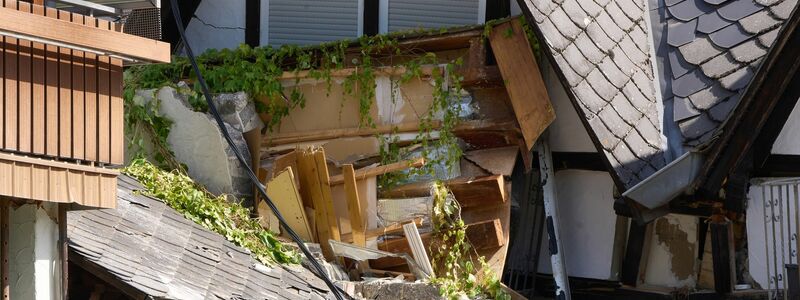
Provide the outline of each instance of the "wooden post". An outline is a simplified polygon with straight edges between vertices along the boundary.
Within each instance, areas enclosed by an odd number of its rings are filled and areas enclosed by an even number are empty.
[[[735,283],[735,256],[733,231],[731,222],[724,215],[721,202],[716,202],[714,206],[710,224],[712,247],[713,267],[715,291],[719,294],[726,295],[733,291]]]
[[[560,240],[558,219],[557,197],[555,187],[555,178],[552,163],[552,155],[547,140],[547,135],[543,134],[536,145],[543,187],[542,187],[548,237],[549,243],[550,257],[555,285],[555,295],[557,299],[566,300],[570,300],[571,296],[567,272],[563,254],[563,246]]]
[[[61,279],[62,295],[62,299],[69,299],[68,295],[69,285],[68,260],[68,253],[67,228],[67,204],[58,204],[58,216],[59,238],[59,244],[60,248],[62,280]]]
[[[364,247],[366,246],[365,225],[362,216],[362,210],[358,193],[357,184],[355,176],[355,171],[352,164],[345,164],[342,168],[343,171],[345,192],[347,197],[347,203],[352,231],[352,237],[353,243],[357,246]]]
[[[622,264],[621,275],[620,275],[622,284],[635,287],[638,283],[639,274],[643,264],[641,264],[645,251],[647,239],[651,236],[648,235],[648,224],[642,225],[636,222],[631,222],[629,229],[628,238],[625,251],[625,255]]]
[[[9,265],[9,237],[10,239],[9,230],[9,199],[4,198],[0,200],[0,238],[1,242],[0,247],[0,273],[2,276],[0,279],[2,287],[2,299],[6,300],[10,299]]]

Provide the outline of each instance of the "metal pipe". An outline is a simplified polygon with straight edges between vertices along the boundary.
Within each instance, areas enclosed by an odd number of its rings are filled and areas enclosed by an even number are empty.
[[[563,255],[563,246],[559,239],[558,209],[556,201],[557,197],[555,187],[555,178],[552,163],[552,155],[547,140],[547,135],[546,133],[541,136],[539,141],[536,146],[539,160],[540,170],[540,174],[542,182],[543,196],[549,244],[550,258],[555,285],[555,293],[556,299],[563,300],[571,300],[571,295],[565,261]]]

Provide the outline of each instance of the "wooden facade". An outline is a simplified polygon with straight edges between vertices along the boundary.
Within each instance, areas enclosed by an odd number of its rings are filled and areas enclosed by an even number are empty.
[[[0,60],[0,102],[4,111],[0,116],[0,190],[0,195],[34,200],[75,203],[96,207],[113,207],[115,202],[117,171],[112,169],[124,164],[123,101],[122,94],[123,58],[142,61],[169,62],[169,44],[159,42],[122,33],[121,25],[103,20],[20,1],[4,0],[0,9],[0,34],[1,51]]]

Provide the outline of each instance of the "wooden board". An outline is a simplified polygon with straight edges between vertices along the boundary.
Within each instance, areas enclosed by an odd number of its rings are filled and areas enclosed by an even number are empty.
[[[73,50],[72,53],[72,107],[72,157],[81,160],[85,160],[85,119],[84,121],[85,111],[84,62],[84,51]],[[83,24],[84,20],[83,16],[78,14],[72,14],[72,21],[78,23]]]
[[[422,167],[425,163],[425,159],[421,157],[416,159],[404,161],[373,167],[368,167],[359,169],[354,172],[354,177],[359,180],[362,180],[366,178],[403,170],[411,168],[415,168]],[[336,185],[345,183],[346,179],[344,174],[330,176],[330,185]]]
[[[300,179],[301,195],[302,199],[310,199],[313,205],[314,213],[313,217],[316,233],[318,243],[320,244],[323,255],[326,259],[331,259],[334,257],[328,241],[332,236],[331,228],[327,214],[322,191],[322,184],[317,173],[319,172],[314,153],[312,149],[306,149],[297,153],[298,172],[298,178]]]
[[[17,73],[18,69],[17,60],[17,55],[18,39],[10,37],[5,37],[4,52],[4,69],[5,88],[4,127],[5,131],[4,144],[4,148],[10,150],[17,150],[17,102],[18,92]],[[3,6],[12,9],[16,9],[16,1],[5,1]]]
[[[46,98],[45,103],[46,130],[45,134],[46,144],[46,154],[50,156],[59,156],[59,122],[58,118],[59,112],[59,81],[58,77],[59,59],[59,54],[58,47],[51,45],[45,45],[45,57],[46,61],[45,68],[45,83],[46,87],[45,94]],[[46,16],[52,18],[57,18],[57,10],[53,9],[45,9]]]
[[[478,206],[485,206],[505,202],[507,197],[505,187],[505,181],[502,175],[490,175],[490,176],[475,178],[459,178],[445,182],[445,184],[452,192],[456,199],[463,208]],[[389,191],[382,192],[381,197],[388,198],[419,197],[430,195],[430,183],[415,183],[401,186]]]
[[[344,185],[349,216],[350,223],[352,231],[352,236],[353,244],[362,247],[366,247],[366,237],[365,233],[367,224],[362,216],[363,212],[359,198],[355,173],[355,171],[352,164],[345,164],[342,169],[344,180]]]
[[[519,19],[514,20],[495,26],[489,36],[489,41],[501,73],[528,150],[532,149],[539,136],[556,117],[531,47]]]
[[[468,151],[463,154],[465,158],[492,174],[497,174],[507,176],[511,176],[516,160],[519,148],[515,146],[509,146],[511,147],[493,148]]]
[[[122,96],[122,92],[123,80],[122,82],[123,63],[121,59],[117,58],[111,58],[110,79],[110,142],[110,164],[120,165],[124,163],[124,133],[123,124],[124,106]]]
[[[72,50],[64,47],[59,47],[59,64],[58,68],[59,78],[59,100],[58,104],[59,112],[59,156],[64,157],[72,157],[72,106],[72,81],[71,77],[72,73],[71,66],[71,62]],[[58,11],[58,19],[66,21],[71,21],[71,13],[64,11]]]
[[[16,9],[7,7],[0,10],[0,30],[31,36],[35,36],[41,39],[95,50],[102,52],[153,62],[170,63],[170,44],[136,36],[71,22],[67,19],[58,20],[20,11]]]
[[[276,176],[266,184],[267,194],[286,221],[290,228],[294,231],[306,242],[316,242],[314,238],[313,232],[307,220],[301,199],[295,183],[295,177],[291,168],[287,168]],[[267,206],[267,211],[262,214],[262,210],[259,208],[259,215],[265,217],[272,213]],[[288,236],[284,231],[281,236]]]
[[[335,212],[332,194],[330,184],[330,180],[324,150],[320,148],[314,152],[314,156],[317,168],[317,176],[319,176],[320,188],[321,188],[322,202],[324,206],[325,216],[327,217],[328,221],[329,230],[331,234],[331,239],[338,241],[340,241],[340,230],[338,224],[338,220]],[[315,210],[320,208],[315,206]]]
[[[33,109],[32,114],[33,148],[32,150],[34,154],[46,154],[46,126],[45,81],[46,77],[45,72],[45,45],[41,43],[32,42],[32,93]],[[44,7],[39,5],[33,5],[32,12],[38,15],[45,15]]]
[[[31,91],[32,67],[32,63],[31,59],[32,53],[32,44],[29,40],[20,39],[18,42],[18,92],[17,100],[18,112],[18,130],[17,134],[18,150],[22,152],[31,152],[32,148],[32,95]],[[25,2],[18,2],[18,10],[23,12],[30,13],[31,9],[30,4]]]

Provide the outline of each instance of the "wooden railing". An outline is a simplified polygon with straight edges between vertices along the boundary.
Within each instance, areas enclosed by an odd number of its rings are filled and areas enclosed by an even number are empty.
[[[72,161],[84,161],[118,165],[123,163],[123,138],[122,59],[114,57],[62,47],[6,36],[2,40],[2,55],[0,59],[2,82],[0,89],[3,111],[0,117],[1,148],[12,152],[27,153]],[[4,1],[4,7],[27,13],[65,21],[91,28],[115,32],[121,29],[110,22],[82,15],[17,1]]]

